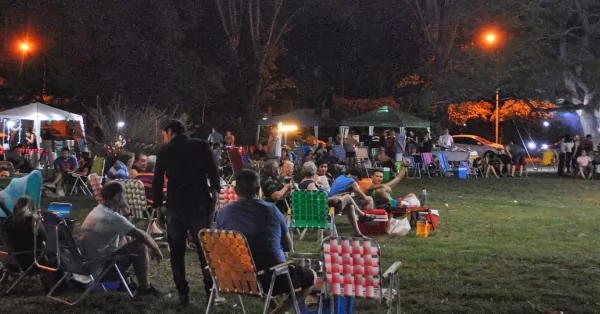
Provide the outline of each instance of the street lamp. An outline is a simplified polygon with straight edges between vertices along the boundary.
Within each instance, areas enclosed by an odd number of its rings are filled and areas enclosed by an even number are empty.
[[[125,122],[121,121],[120,120],[117,124],[117,126],[119,129],[125,126]]]
[[[28,52],[30,49],[30,45],[28,43],[24,42],[25,43],[21,43],[20,48],[20,50],[24,53]]]
[[[502,33],[492,30],[484,33],[483,34],[484,43],[488,46],[494,46],[496,47],[500,45],[500,35]],[[496,73],[496,77],[497,81],[496,83],[497,87],[495,96],[496,100],[495,121],[496,119],[495,126],[495,142],[498,143],[499,141],[499,98],[498,77],[498,73]],[[496,52],[495,50],[497,59],[498,59],[497,49]]]
[[[544,127],[549,127],[550,125],[551,124],[547,121],[544,121],[543,124]]]
[[[492,43],[496,41],[496,35],[491,33],[487,35],[486,36],[486,41],[490,43]]]

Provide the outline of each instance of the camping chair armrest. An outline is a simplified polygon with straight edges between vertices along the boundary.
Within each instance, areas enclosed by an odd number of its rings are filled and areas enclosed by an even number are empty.
[[[389,276],[394,274],[397,273],[398,268],[403,264],[399,261],[396,261],[386,270],[382,276],[383,279],[387,279]]]
[[[274,266],[269,268],[270,269],[260,271],[256,274],[259,275],[259,276],[268,272],[278,271],[280,270],[287,269],[290,265],[294,264],[294,261],[292,260],[279,264]]]

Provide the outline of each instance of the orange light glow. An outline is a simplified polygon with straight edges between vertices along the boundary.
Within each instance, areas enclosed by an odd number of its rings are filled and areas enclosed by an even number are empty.
[[[488,34],[486,37],[486,40],[491,43],[495,42],[496,40],[496,35],[492,34]]]
[[[26,52],[30,50],[30,47],[28,43],[23,43],[20,45],[20,49],[24,52]]]

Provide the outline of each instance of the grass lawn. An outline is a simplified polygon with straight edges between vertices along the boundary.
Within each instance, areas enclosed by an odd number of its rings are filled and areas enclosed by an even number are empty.
[[[600,236],[600,193],[599,182],[555,178],[549,175],[537,175],[522,179],[437,179],[405,180],[395,192],[399,196],[427,188],[431,205],[440,211],[441,221],[440,229],[427,239],[415,237],[414,230],[404,238],[376,237],[382,248],[385,267],[397,260],[404,262],[401,269],[403,313],[559,313],[600,313],[600,270],[598,261]],[[188,253],[188,277],[192,285],[192,305],[184,311],[178,304],[176,299],[153,300],[149,299],[131,300],[120,294],[96,294],[79,306],[70,308],[41,296],[41,291],[33,281],[21,284],[13,294],[1,296],[3,313],[182,313],[199,313],[205,309],[198,261],[194,254]],[[158,266],[152,264],[152,280],[155,286],[175,292],[168,260]],[[381,309],[372,301],[358,300],[356,313],[382,313]],[[76,206],[75,218],[80,222],[94,203],[73,199]],[[318,252],[314,236],[301,243],[296,240],[296,252]],[[225,305],[217,309],[216,313],[241,313],[240,309]],[[340,218],[340,233],[346,235],[351,233],[345,220]],[[250,313],[259,313],[259,302],[249,300]]]

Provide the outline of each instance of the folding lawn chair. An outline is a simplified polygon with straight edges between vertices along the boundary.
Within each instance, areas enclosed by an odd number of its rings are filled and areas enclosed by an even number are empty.
[[[407,155],[403,157],[410,161],[410,164],[406,172],[407,178],[411,178],[410,173],[411,169],[413,173],[412,179],[413,178],[421,178],[421,171],[419,167],[419,165],[416,161],[414,156],[410,155]],[[400,169],[399,166],[398,169]]]
[[[333,297],[343,297],[372,299],[377,300],[380,304],[385,302],[387,307],[386,314],[391,314],[394,303],[396,303],[396,313],[401,314],[400,295],[400,281],[397,272],[402,263],[396,260],[382,275],[381,270],[381,250],[377,242],[371,239],[344,237],[329,237],[322,243],[325,269],[322,291]],[[319,301],[319,314],[323,308],[323,303]],[[331,308],[331,313],[334,313],[334,302],[330,302]],[[388,285],[387,289],[381,288],[386,281]]]
[[[431,178],[431,172],[429,167],[433,162],[432,154],[430,153],[421,153],[422,163],[421,165],[424,172],[426,172],[429,178]]]
[[[289,266],[293,263],[289,261],[265,270],[257,270],[254,263],[247,240],[242,234],[232,231],[209,229],[201,229],[199,239],[208,264],[209,271],[213,280],[213,285],[205,314],[211,313],[217,293],[228,293],[237,294],[243,313],[247,312],[241,295],[246,295],[258,297],[265,299],[263,313],[268,313],[269,305],[273,298],[273,291],[275,280],[278,276],[286,276],[291,290],[295,291],[289,273]],[[271,272],[271,284],[266,294],[259,280],[260,276],[269,275]],[[301,314],[295,294],[291,293],[295,308],[297,314]]]
[[[363,147],[358,147],[360,148],[356,148],[356,163],[365,170],[367,176],[369,176],[369,168],[372,167],[371,164],[368,153],[368,149]]]
[[[131,215],[132,219],[137,221],[144,220],[148,220],[146,231],[150,232],[152,224],[157,218],[157,209],[152,206],[148,206],[143,182],[139,180],[125,179],[114,180],[120,182],[125,186],[125,201],[128,206],[130,213],[120,213],[125,216]]]
[[[90,170],[90,173],[86,176],[74,173],[70,173],[76,180],[69,194],[72,195],[80,190],[84,195],[90,196],[94,195],[88,187],[87,183],[89,182],[89,175],[95,174],[101,179],[103,176],[105,161],[104,157],[95,157],[94,161]]]
[[[334,209],[329,207],[327,194],[320,191],[310,191],[303,190],[299,191],[295,191],[291,194],[292,198],[292,212],[291,210],[292,221],[290,229],[298,228],[303,229],[299,240],[303,239],[308,229],[314,229],[318,230],[317,242],[322,243],[324,236],[323,234],[326,229],[332,237],[337,235],[335,220]],[[293,235],[292,231],[289,232]]]
[[[444,175],[450,172],[451,172],[451,168],[449,164],[449,162],[447,156],[445,152],[438,152],[438,159],[440,163],[441,170]]]
[[[53,271],[62,270],[64,274],[58,282],[48,292],[47,297],[71,306],[77,304],[84,299],[93,291],[100,289],[107,292],[106,282],[102,282],[111,269],[118,275],[121,287],[125,289],[130,297],[134,297],[126,280],[118,266],[116,265],[116,261],[120,256],[112,257],[108,259],[96,260],[85,260],[80,251],[63,217],[59,214],[47,211],[40,211],[41,218],[40,222],[46,231],[47,239],[45,250],[47,254],[55,254],[57,258],[57,268],[52,268],[37,264],[38,266],[48,271]],[[85,290],[76,301],[71,302],[53,295],[57,288],[67,279],[81,282],[87,286]],[[97,276],[94,274],[93,265],[103,264],[104,265]]]
[[[244,166],[244,164],[242,156],[239,150],[234,148],[227,150],[228,157],[231,164],[232,170],[233,170],[231,174],[228,178],[225,178],[225,181],[229,183],[233,180],[234,176],[240,171],[241,171]]]
[[[5,228],[5,225],[7,218],[0,218],[0,283],[10,277],[15,277],[14,281],[6,292],[10,293],[14,287],[26,277],[40,276],[39,270],[36,266],[38,260],[44,257],[43,248],[42,248],[25,251],[16,251],[12,244],[14,239],[11,239]],[[41,286],[41,280],[38,281]],[[37,254],[35,253],[37,249]]]

